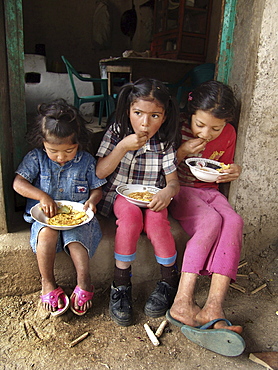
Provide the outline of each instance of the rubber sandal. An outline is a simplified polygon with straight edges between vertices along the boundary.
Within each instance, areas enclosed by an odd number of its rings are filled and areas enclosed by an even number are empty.
[[[229,356],[233,357],[241,355],[245,348],[245,343],[243,339],[240,335],[235,332],[228,329],[207,329],[212,326],[217,322],[221,321],[225,321],[228,325],[228,326],[232,326],[231,322],[227,319],[219,318],[211,321],[202,326],[198,327],[192,327],[184,324],[181,328],[182,333],[186,336],[186,338],[199,345],[209,350],[224,356]]]
[[[92,299],[94,294],[94,292],[89,292],[82,289],[78,286],[76,286],[73,292],[70,297],[70,307],[71,311],[75,313],[76,315],[80,316],[84,315],[87,311],[87,310],[84,311],[75,309],[74,306],[75,294],[78,298],[78,304],[79,306],[83,306],[87,301]],[[92,291],[94,289],[93,285],[92,287]]]
[[[58,308],[56,311],[50,312],[52,316],[59,316],[66,312],[68,310],[69,306],[69,299],[67,295],[66,295],[61,287],[59,287],[47,294],[43,295],[40,296],[42,303],[49,303],[53,308],[57,308],[58,306],[58,299],[61,298],[63,302],[64,306],[63,308]]]

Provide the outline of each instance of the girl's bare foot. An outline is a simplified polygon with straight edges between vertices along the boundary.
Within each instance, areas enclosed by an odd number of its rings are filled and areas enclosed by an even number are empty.
[[[201,324],[199,325],[203,325],[215,319],[221,318],[225,318],[225,315],[222,309],[207,310],[204,308],[200,310],[196,317],[196,320]],[[226,329],[231,330],[239,334],[241,334],[243,330],[242,326],[236,325],[228,326],[226,322],[224,321],[219,321],[213,325],[213,329]]]
[[[170,310],[170,313],[173,318],[189,326],[196,326],[200,325],[197,319],[196,318],[197,314],[201,311],[201,309],[195,302],[189,303],[183,302],[180,300],[175,300]]]

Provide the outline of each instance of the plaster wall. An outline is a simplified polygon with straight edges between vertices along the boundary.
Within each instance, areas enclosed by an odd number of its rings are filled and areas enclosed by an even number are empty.
[[[277,147],[278,125],[277,113],[278,95],[277,87],[278,67],[277,61],[278,55],[278,12],[276,0],[257,1],[249,0],[238,0],[237,11],[237,22],[235,30],[234,47],[234,61],[233,70],[231,74],[230,83],[235,89],[241,101],[241,112],[238,130],[238,139],[236,157],[236,162],[242,165],[243,170],[239,179],[231,185],[230,201],[243,218],[245,223],[244,232],[244,253],[250,255],[257,255],[264,249],[277,247],[278,238],[277,229],[278,204],[277,199]]]

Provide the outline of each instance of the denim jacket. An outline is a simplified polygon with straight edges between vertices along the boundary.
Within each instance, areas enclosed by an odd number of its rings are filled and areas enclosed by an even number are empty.
[[[84,203],[89,198],[90,190],[97,188],[106,183],[106,179],[100,179],[95,175],[96,160],[92,155],[86,152],[79,151],[73,159],[62,166],[50,159],[42,149],[34,149],[27,154],[17,169],[16,172],[33,185],[45,192],[55,200],[66,200]],[[24,217],[27,222],[34,222],[30,216],[30,209],[39,201],[27,198],[26,209]]]

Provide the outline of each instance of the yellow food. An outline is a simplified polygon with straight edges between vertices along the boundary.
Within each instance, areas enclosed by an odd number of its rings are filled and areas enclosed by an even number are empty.
[[[221,167],[220,169],[217,169],[217,171],[225,170],[230,168],[230,164],[225,165],[224,163],[220,163]]]
[[[72,226],[77,225],[85,221],[88,217],[88,215],[84,212],[80,212],[75,210],[70,206],[60,206],[58,210],[58,212],[55,216],[48,219],[48,224],[54,226]]]
[[[137,200],[144,201],[151,201],[153,197],[155,194],[148,191],[143,191],[145,192],[133,192],[128,194],[129,197]]]

